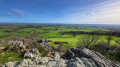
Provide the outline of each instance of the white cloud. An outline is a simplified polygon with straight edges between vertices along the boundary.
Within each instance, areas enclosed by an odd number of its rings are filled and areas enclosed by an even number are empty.
[[[68,9],[65,11],[64,12],[64,16],[65,14],[64,18],[58,20],[58,21],[63,22],[69,23],[73,23],[73,22],[81,24],[81,23],[85,24],[83,23],[94,24],[120,24],[120,0],[111,0],[101,3],[89,6],[88,6],[81,8],[74,8]]]
[[[7,13],[3,14],[0,14],[0,16],[27,16],[27,14],[23,11],[15,9],[12,9],[12,12]]]

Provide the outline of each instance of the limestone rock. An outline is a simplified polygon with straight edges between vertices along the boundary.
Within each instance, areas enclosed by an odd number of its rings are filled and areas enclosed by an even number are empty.
[[[26,54],[25,52],[24,57],[31,57],[29,58],[40,56],[39,50],[36,48],[34,48],[30,50],[26,50]]]
[[[80,47],[76,47],[78,48],[73,48],[69,50],[67,50],[65,54],[62,56],[61,57],[61,58],[69,60],[69,59],[77,57],[81,58],[82,57],[88,58],[92,60],[98,67],[118,67],[120,66],[115,63],[105,58],[104,56],[97,52],[92,51],[86,48]]]
[[[77,58],[77,57],[74,59],[69,60],[65,60],[60,58],[59,60],[50,58],[48,57],[36,57],[35,59],[35,57],[32,59],[24,59],[20,61],[15,63],[9,62],[2,66],[11,67],[25,67],[25,66],[29,67],[33,66],[31,67],[96,67],[96,66],[92,60],[85,58]]]
[[[84,58],[83,57],[79,59],[77,56],[75,59],[72,59],[68,61],[68,67],[97,67],[94,62],[90,59]]]
[[[22,51],[26,50],[26,47],[23,43],[23,41],[19,41],[15,40],[17,41],[9,41],[10,47],[10,49],[20,49]]]
[[[41,57],[37,56],[30,59],[24,59],[20,61],[16,62],[9,62],[2,66],[5,67],[118,67],[120,66],[115,63],[105,58],[104,56],[97,52],[92,51],[86,48],[80,47],[77,48],[73,48],[69,50],[67,50],[65,54],[62,56],[61,55],[61,59],[58,55],[59,55],[56,51],[56,57],[57,58],[53,59],[49,57]]]
[[[117,54],[117,51],[115,50],[108,50],[108,53],[111,54]]]

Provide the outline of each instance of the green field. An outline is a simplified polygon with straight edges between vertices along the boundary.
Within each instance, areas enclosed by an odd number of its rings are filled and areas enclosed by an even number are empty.
[[[14,25],[12,26],[2,26],[0,29],[0,39],[4,39],[9,38],[16,36],[32,35],[33,34],[39,35],[41,37],[48,40],[52,40],[54,43],[55,41],[68,42],[71,46],[75,47],[78,39],[85,36],[85,35],[89,35],[87,34],[77,34],[74,38],[74,35],[70,33],[64,34],[62,34],[62,32],[75,31],[92,32],[96,31],[99,32],[106,32],[113,31],[108,28],[110,27],[96,27],[92,26],[94,27],[88,26],[77,26],[61,25],[57,25],[59,26],[55,25],[51,26],[52,25],[47,26],[45,25],[41,25],[41,27],[37,28],[33,28],[38,25]],[[98,42],[102,41],[106,42],[106,38],[109,36],[105,35],[97,35],[99,38]],[[120,37],[112,36],[113,38],[111,42],[111,46],[112,44],[116,44],[115,41],[115,40],[119,40],[120,38]],[[8,31],[10,32],[5,32]],[[113,28],[114,30],[114,27]],[[118,27],[117,28],[118,30]]]

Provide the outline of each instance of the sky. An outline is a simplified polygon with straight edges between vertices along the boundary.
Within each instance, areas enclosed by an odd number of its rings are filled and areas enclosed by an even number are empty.
[[[56,23],[73,24],[120,24],[120,0],[0,0],[0,23],[4,22],[9,23],[15,22],[16,23]]]

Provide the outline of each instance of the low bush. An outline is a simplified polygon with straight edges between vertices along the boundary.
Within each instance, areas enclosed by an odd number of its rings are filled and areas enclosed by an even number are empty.
[[[106,53],[109,49],[109,47],[106,42],[99,42],[99,43],[95,45],[90,48],[91,49],[98,51],[102,53]]]
[[[120,45],[119,45],[114,49],[117,51],[117,54],[120,58]]]
[[[47,54],[47,50],[46,52],[45,48],[40,45],[36,46],[36,47],[39,51],[41,54],[41,56],[46,56]]]
[[[5,45],[6,49],[6,50],[10,50],[10,45],[8,44]]]
[[[120,57],[119,59],[120,55],[120,46],[118,45],[119,46],[113,45],[108,45],[107,42],[99,42],[99,43],[91,48],[92,50],[97,51],[99,52],[107,58],[111,60],[120,62]],[[117,51],[113,54],[108,53],[108,50],[114,50]],[[116,54],[116,52],[117,52],[117,53]]]

